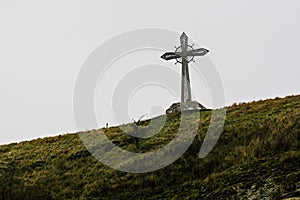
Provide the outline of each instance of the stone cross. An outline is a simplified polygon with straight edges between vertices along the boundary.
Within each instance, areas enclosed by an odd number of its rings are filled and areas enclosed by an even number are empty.
[[[182,65],[182,69],[181,90],[181,101],[182,103],[191,101],[191,92],[190,81],[188,65],[189,62],[193,61],[194,57],[197,56],[202,56],[206,55],[209,51],[209,50],[203,48],[193,49],[193,45],[188,45],[188,38],[186,34],[184,33],[183,32],[180,38],[180,44],[182,45],[176,48],[175,52],[168,52],[162,55],[161,58],[165,60],[169,60],[176,59],[177,62],[174,64],[181,63]]]

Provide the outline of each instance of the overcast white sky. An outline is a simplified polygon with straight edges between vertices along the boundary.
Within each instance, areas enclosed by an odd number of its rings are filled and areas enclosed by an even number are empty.
[[[54,0],[48,1],[34,0],[1,0],[0,5],[0,106],[0,144],[77,131],[73,118],[72,98],[75,81],[82,65],[92,51],[103,42],[124,31],[146,27],[154,27],[173,30],[180,32],[184,31],[196,41],[210,49],[210,58],[215,64],[222,78],[225,89],[227,105],[237,102],[257,100],[271,97],[291,95],[300,93],[300,61],[299,56],[300,38],[300,2],[296,0],[281,1],[277,0],[228,0],[224,1],[212,0],[207,1],[197,0],[192,1],[162,0],[141,1],[139,0],[123,1],[111,0],[103,1]],[[99,126],[103,126],[106,121],[99,121]]]

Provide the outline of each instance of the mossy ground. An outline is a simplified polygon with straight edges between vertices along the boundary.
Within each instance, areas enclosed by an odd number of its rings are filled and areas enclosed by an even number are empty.
[[[216,146],[205,158],[199,160],[198,153],[210,121],[210,111],[201,112],[200,120],[195,113],[189,113],[191,122],[197,122],[199,126],[194,142],[182,157],[169,166],[154,172],[135,174],[117,171],[102,164],[90,155],[82,143],[77,133],[69,134],[0,146],[0,199],[163,199],[268,199],[279,199],[287,197],[299,196],[300,182],[300,96],[290,96],[290,97],[247,103],[235,104],[227,108],[227,114],[224,129]],[[108,138],[115,144],[124,149],[135,152],[146,152],[156,150],[170,142],[178,129],[180,122],[180,115],[170,114],[152,120],[158,122],[164,117],[168,117],[166,123],[159,133],[149,139],[140,139],[140,149],[136,148],[134,137],[124,134],[124,130],[130,130],[130,124],[103,129]],[[100,130],[92,130],[85,133],[96,133]],[[150,120],[145,120],[144,125],[149,124]]]

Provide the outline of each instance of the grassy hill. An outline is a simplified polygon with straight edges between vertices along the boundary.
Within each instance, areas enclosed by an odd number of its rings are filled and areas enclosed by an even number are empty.
[[[279,98],[249,103],[235,104],[227,108],[227,113],[224,130],[216,146],[205,158],[199,160],[198,153],[210,122],[210,110],[201,113],[197,135],[193,143],[186,153],[174,163],[158,171],[140,174],[127,173],[114,170],[104,165],[91,156],[82,143],[77,134],[69,134],[0,146],[0,199],[164,199],[282,199],[286,199],[300,196],[300,96],[290,96],[283,99]],[[140,149],[136,148],[134,138],[124,133],[120,127],[113,127],[103,130],[113,143],[124,149],[136,152],[147,152],[157,149],[166,144],[172,139],[180,123],[180,116],[175,114],[169,114],[164,128],[156,135],[148,139],[140,139]],[[97,134],[97,130],[86,131],[86,134]],[[195,113],[189,113],[193,119]],[[149,120],[141,122],[147,124]],[[154,120],[160,120],[159,116]]]

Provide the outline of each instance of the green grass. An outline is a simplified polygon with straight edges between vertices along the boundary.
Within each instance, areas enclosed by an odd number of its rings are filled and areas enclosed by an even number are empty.
[[[200,118],[194,113],[188,113],[191,122],[199,124],[198,132],[193,143],[185,154],[171,165],[157,171],[141,174],[135,174],[116,171],[102,164],[90,155],[80,140],[78,134],[69,134],[0,146],[0,199],[163,199],[250,199],[263,199],[268,197],[272,199],[279,199],[286,197],[299,196],[300,182],[300,96],[290,96],[290,97],[247,103],[235,104],[227,108],[227,114],[224,129],[217,144],[211,152],[203,159],[198,158],[198,153],[210,121],[210,111],[202,112]],[[132,126],[130,124],[103,129],[108,138],[119,147],[134,152],[147,152],[156,150],[170,142],[178,129],[180,122],[180,116],[175,114],[151,119],[154,125],[159,123],[163,118],[167,117],[166,123],[159,133],[149,139],[140,139],[140,149],[136,149],[134,137],[125,134],[123,130],[132,131]],[[81,134],[97,134],[98,130],[92,130]],[[150,120],[142,121],[142,125],[150,124]],[[152,133],[155,129],[147,129],[148,133]],[[186,129],[187,134],[190,129]]]

